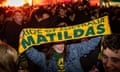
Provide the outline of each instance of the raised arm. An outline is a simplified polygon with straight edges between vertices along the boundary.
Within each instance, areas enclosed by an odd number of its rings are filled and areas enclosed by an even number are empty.
[[[40,66],[44,66],[45,64],[45,57],[44,53],[38,51],[34,48],[32,47],[28,49],[25,53],[26,56],[37,65]]]
[[[77,54],[78,57],[80,57],[84,55],[85,54],[89,53],[90,51],[95,49],[98,45],[101,39],[101,37],[96,37],[94,38],[93,38],[87,41],[83,41],[79,43],[71,44],[70,47],[70,51],[75,52],[73,53]]]

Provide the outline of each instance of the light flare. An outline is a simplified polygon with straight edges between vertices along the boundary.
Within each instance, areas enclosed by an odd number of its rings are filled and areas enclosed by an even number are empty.
[[[1,4],[0,5],[1,6],[14,6],[15,7],[24,6],[24,4],[27,4],[32,5],[32,0],[7,0]]]
[[[6,5],[7,6],[15,6],[16,7],[25,5],[24,4],[24,0],[7,0]]]

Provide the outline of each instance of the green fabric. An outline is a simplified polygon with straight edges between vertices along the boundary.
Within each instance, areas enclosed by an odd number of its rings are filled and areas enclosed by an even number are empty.
[[[53,55],[55,58],[57,62],[60,58],[63,58],[63,55],[61,54],[59,54],[55,52],[54,51]]]
[[[53,55],[55,58],[57,63],[58,71],[59,72],[65,72],[64,63],[64,59],[62,54],[59,54],[55,52],[54,51]]]

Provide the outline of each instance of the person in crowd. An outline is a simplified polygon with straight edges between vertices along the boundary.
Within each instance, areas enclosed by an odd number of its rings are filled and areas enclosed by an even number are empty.
[[[83,6],[80,5],[80,7],[79,5],[75,11],[76,16],[75,17],[74,23],[77,24],[78,24],[89,21],[90,20],[90,16],[89,11],[88,9],[85,10]]]
[[[22,10],[15,10],[12,17],[14,19],[11,21],[9,21],[4,24],[4,35],[3,33],[4,37],[4,38],[6,42],[17,50],[18,50],[19,40],[19,35],[21,31],[24,26],[24,21],[23,23],[24,19],[24,12],[23,14]]]
[[[3,30],[3,26],[5,22],[5,9],[0,7],[0,39],[3,40],[3,34],[2,36]]]
[[[111,35],[110,35],[105,38],[104,38],[102,46],[103,46],[102,56],[102,60],[103,66],[105,70],[105,72],[120,72],[120,34],[113,34]]]
[[[67,15],[67,9],[65,7],[61,7],[58,9],[58,13],[57,11],[58,15],[57,20],[58,24],[62,22],[66,23],[67,25],[68,23],[68,26],[72,25],[73,23],[71,19],[69,19],[69,17]]]
[[[30,21],[28,22],[26,27],[33,28],[47,28],[54,27],[55,23],[56,25],[56,20],[53,20],[52,15],[51,17],[51,12],[50,12],[47,10],[40,8],[38,9],[32,13]]]
[[[5,9],[4,8],[0,8],[0,24],[4,24],[5,20]]]
[[[102,52],[100,60],[98,60],[97,64],[93,66],[93,68],[88,72],[120,72],[120,34],[116,34],[118,33],[114,34],[113,34],[106,36],[102,39],[102,43],[101,48],[102,46]]]
[[[26,56],[36,64],[40,67],[41,67],[42,71],[43,72],[83,72],[83,70],[81,66],[80,59],[80,57],[87,53],[88,53],[96,48],[99,43],[101,39],[101,37],[97,37],[93,38],[87,41],[83,41],[79,43],[67,44],[65,41],[61,42],[56,42],[48,44],[46,45],[48,46],[46,46],[49,50],[45,53],[38,51],[33,47],[30,47],[25,53]]]
[[[99,8],[95,8],[97,9],[94,9],[91,15],[91,20],[92,20],[96,19],[100,17],[99,14]]]
[[[67,9],[67,13],[66,13],[68,17],[72,22],[73,23],[75,19],[76,15],[74,11],[75,10],[71,10],[74,9],[72,7],[68,7]],[[73,24],[72,23],[72,25],[73,25]]]
[[[17,55],[18,57],[17,52],[14,48],[13,48],[7,44],[1,41],[0,42],[0,72],[17,72]]]

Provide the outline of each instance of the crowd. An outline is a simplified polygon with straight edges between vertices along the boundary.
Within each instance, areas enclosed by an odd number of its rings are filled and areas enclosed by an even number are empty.
[[[74,3],[62,3],[64,4],[50,5],[43,6],[29,7],[22,7],[18,8],[12,7],[0,8],[0,41],[2,41],[0,45],[0,49],[4,48],[5,49],[9,48],[12,49],[14,48],[17,52],[18,51],[20,31],[24,28],[51,28],[65,26],[63,27],[75,25],[90,21],[104,16],[108,16],[109,18],[109,22],[111,29],[113,35],[109,36],[113,38],[109,38],[106,40],[107,38],[101,39],[101,37],[96,37],[77,40],[76,40],[65,42],[43,45],[32,47],[19,57],[14,70],[17,68],[18,70],[23,69],[23,70],[27,69],[28,72],[47,72],[45,71],[52,72],[78,72],[76,71],[85,72],[94,72],[95,69],[100,72],[102,72],[99,70],[102,70],[106,72],[119,72],[120,70],[119,65],[120,67],[120,43],[119,33],[120,21],[120,8],[118,7],[101,7],[95,6],[97,7],[91,7],[86,4]],[[87,54],[89,54],[94,51],[97,52],[93,57],[94,60],[89,60],[92,65],[87,64],[84,65],[80,58],[84,57]],[[97,57],[100,51],[99,44],[100,44],[103,43],[102,59],[102,63],[100,60],[99,64],[103,63],[103,66],[98,66],[100,65],[96,64],[98,62],[92,62],[95,60],[97,61]],[[0,72],[17,72],[15,71],[6,71],[2,71],[2,69],[6,69],[2,63],[1,59],[0,66]],[[61,67],[55,63],[59,60],[59,58],[62,58],[62,67]],[[6,46],[2,43],[4,42],[11,46]],[[52,59],[52,55],[54,58],[58,58],[57,59]],[[112,63],[109,66],[108,63]],[[105,43],[103,42],[108,42],[109,43]],[[5,54],[0,54],[0,55],[4,55]],[[115,49],[113,48],[117,48],[117,50]],[[111,54],[107,54],[107,52],[109,53]],[[6,67],[8,66],[10,65],[6,65]],[[110,56],[108,55],[113,54]],[[116,33],[118,34],[113,34]],[[66,53],[69,52],[68,54]],[[18,54],[13,54],[16,55]]]

